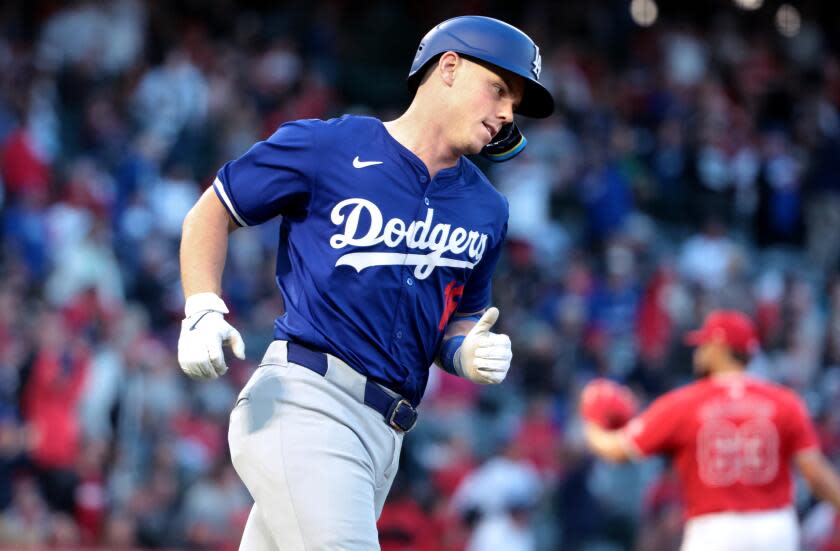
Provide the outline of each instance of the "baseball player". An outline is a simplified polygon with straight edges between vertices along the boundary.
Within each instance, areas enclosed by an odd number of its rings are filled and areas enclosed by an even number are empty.
[[[282,216],[275,275],[286,311],[275,320],[274,337],[257,370],[241,392],[230,417],[229,442],[233,465],[255,500],[239,548],[259,550],[378,549],[376,523],[397,469],[403,435],[414,426],[431,364],[480,384],[498,384],[505,378],[512,357],[509,337],[490,331],[500,312],[490,306],[491,279],[507,229],[508,203],[464,155],[481,153],[495,161],[511,159],[527,142],[513,123],[514,114],[547,118],[555,107],[550,93],[539,83],[541,64],[538,46],[520,30],[492,18],[467,16],[447,20],[430,31],[420,43],[407,81],[415,96],[406,113],[386,123],[371,117],[347,116],[331,120],[299,120],[282,125],[273,135],[222,167],[211,189],[204,193],[185,219],[181,247],[182,281],[187,304],[179,344],[179,364],[190,377],[215,378],[227,370],[221,345],[229,344],[235,356],[244,358],[243,338],[223,317],[229,312],[219,293],[229,231]]]
[[[840,510],[840,479],[820,450],[813,425],[800,399],[789,389],[748,376],[744,368],[758,341],[751,320],[740,312],[720,310],[710,313],[701,329],[687,334],[686,342],[697,347],[694,354],[695,373],[702,379],[663,395],[621,429],[608,431],[589,421],[585,425],[586,440],[592,451],[606,460],[621,461],[664,453],[672,458],[683,489],[686,522],[682,551],[784,551],[798,549],[798,524],[792,503],[793,491],[790,464],[795,464],[814,493]]]

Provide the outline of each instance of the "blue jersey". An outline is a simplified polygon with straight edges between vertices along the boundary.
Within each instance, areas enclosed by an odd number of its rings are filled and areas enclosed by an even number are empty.
[[[432,180],[423,161],[393,138],[379,120],[367,117],[346,116],[328,121],[308,120],[284,124],[269,138],[252,146],[243,156],[222,166],[213,187],[234,220],[241,226],[256,225],[282,214],[277,261],[277,280],[285,305],[285,313],[275,321],[275,338],[297,342],[339,357],[359,372],[404,396],[416,406],[421,398],[447,322],[454,313],[475,313],[490,305],[491,279],[507,229],[508,203],[469,160],[461,158],[456,166],[441,171]]]

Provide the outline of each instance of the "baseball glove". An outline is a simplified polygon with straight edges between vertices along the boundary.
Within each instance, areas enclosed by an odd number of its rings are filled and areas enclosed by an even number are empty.
[[[585,420],[596,424],[605,429],[613,430],[623,427],[636,413],[638,409],[637,400],[630,389],[606,379],[599,378],[591,381],[585,385],[581,393],[580,406],[580,414]]]

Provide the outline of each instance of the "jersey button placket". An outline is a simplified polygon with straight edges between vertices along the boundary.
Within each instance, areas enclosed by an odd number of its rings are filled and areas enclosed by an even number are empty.
[[[415,284],[415,278],[411,275],[415,268],[408,264],[403,265],[405,292],[408,292],[408,288],[414,289]],[[426,215],[424,207],[428,207],[430,203],[429,198],[424,195],[422,196],[423,204],[417,209],[416,220],[424,220]],[[397,327],[405,327],[406,319],[405,320],[406,312],[399,311],[395,320]],[[403,339],[404,333],[402,329],[396,329],[393,334],[395,342]],[[420,184],[424,186],[429,182],[428,176],[424,174],[418,174],[417,179]],[[404,245],[406,253],[411,253],[407,246],[407,238]],[[405,294],[402,294],[400,300],[401,305],[405,298]]]

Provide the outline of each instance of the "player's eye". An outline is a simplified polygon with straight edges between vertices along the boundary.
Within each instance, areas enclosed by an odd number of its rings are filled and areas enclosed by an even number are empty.
[[[498,97],[503,97],[504,93],[504,92],[503,88],[499,85],[494,83],[493,87]]]

